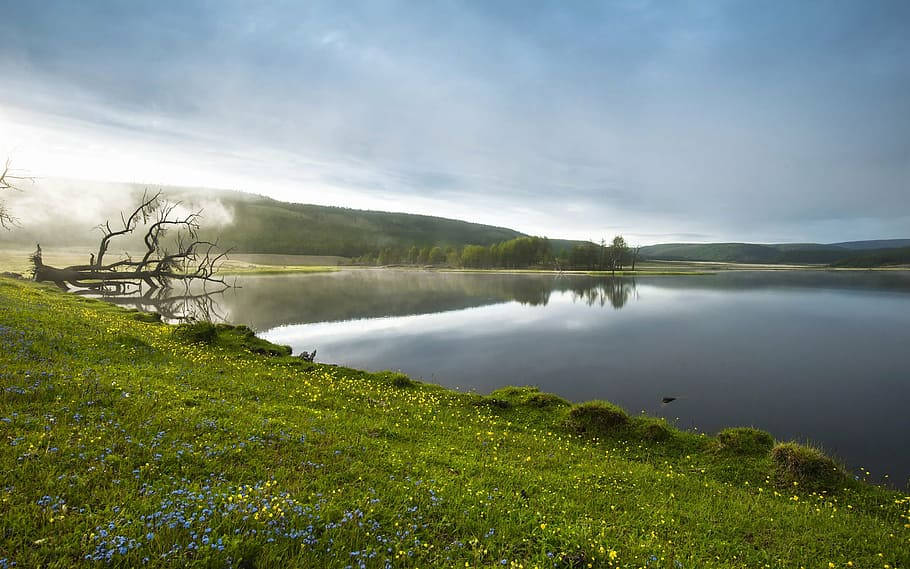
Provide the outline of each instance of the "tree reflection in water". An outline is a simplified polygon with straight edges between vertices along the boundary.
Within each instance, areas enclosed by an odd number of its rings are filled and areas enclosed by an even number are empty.
[[[629,302],[635,291],[635,281],[626,277],[601,278],[578,275],[559,276],[534,274],[520,275],[390,270],[351,270],[323,274],[238,277],[239,287],[208,295],[203,291],[149,291],[141,295],[88,295],[129,308],[160,313],[164,321],[175,322],[198,320],[225,321],[248,325],[255,330],[264,330],[283,325],[417,315],[451,311],[510,302],[536,307],[547,306],[553,294],[568,293],[572,299],[593,306],[621,308]]]
[[[143,293],[121,294],[100,294],[90,291],[74,291],[74,294],[94,298],[129,309],[150,313],[158,314],[162,321],[174,324],[178,323],[203,321],[212,322],[221,322],[225,320],[224,314],[218,303],[225,290],[213,291],[205,291],[195,294],[185,291],[177,295],[173,289],[147,290]]]

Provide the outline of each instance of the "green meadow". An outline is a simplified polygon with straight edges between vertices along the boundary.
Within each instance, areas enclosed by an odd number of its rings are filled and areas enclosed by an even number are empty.
[[[776,440],[751,428],[730,429],[717,434],[685,432],[654,418],[634,416],[607,402],[572,403],[530,387],[504,388],[487,395],[455,392],[392,372],[371,373],[305,361],[257,338],[245,327],[163,324],[154,317],[23,281],[0,279],[0,567],[277,567],[763,568],[904,568],[910,566],[910,495],[870,484],[814,449]]]

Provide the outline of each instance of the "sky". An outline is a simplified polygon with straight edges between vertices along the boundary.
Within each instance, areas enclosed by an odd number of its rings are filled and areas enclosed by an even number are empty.
[[[288,201],[429,214],[509,227],[531,234],[594,240],[620,233],[639,244],[678,241],[820,242],[910,237],[910,1],[841,0],[544,2],[509,1],[411,2],[235,2],[230,0],[133,2],[0,0],[4,33],[0,42],[0,151],[31,176],[239,189]]]

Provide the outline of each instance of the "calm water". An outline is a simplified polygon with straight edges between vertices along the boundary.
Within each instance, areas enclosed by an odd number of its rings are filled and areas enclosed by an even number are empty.
[[[910,273],[733,272],[702,276],[599,279],[579,276],[464,274],[379,270],[357,270],[328,274],[245,278],[216,302],[224,319],[249,324],[269,340],[292,346],[296,351],[318,349],[318,361],[372,370],[392,369],[451,387],[485,393],[502,386],[531,384],[575,401],[599,398],[611,400],[630,410],[664,416],[684,428],[713,432],[726,426],[751,425],[768,430],[780,439],[811,440],[854,467],[865,466],[876,480],[889,473],[891,482],[902,487],[910,475]],[[680,398],[672,404],[660,405],[666,395]]]

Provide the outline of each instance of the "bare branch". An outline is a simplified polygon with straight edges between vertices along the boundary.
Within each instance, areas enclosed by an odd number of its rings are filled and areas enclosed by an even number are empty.
[[[27,176],[15,175],[13,170],[10,166],[11,161],[8,157],[4,164],[2,172],[0,175],[0,190],[8,190],[21,191],[18,185],[23,182],[34,182],[34,178]],[[0,201],[0,228],[8,230],[19,223],[18,219],[14,217],[4,202]]]
[[[116,231],[111,228],[109,220],[100,227],[103,235],[95,261],[97,266],[102,266],[103,255],[107,252],[111,240],[119,236],[132,233],[138,223],[140,216],[144,222],[147,221],[149,215],[156,209],[161,192],[157,192],[150,198],[147,197],[147,192],[143,192],[141,203],[131,214],[128,219],[124,219],[122,212],[121,214],[122,228]]]

